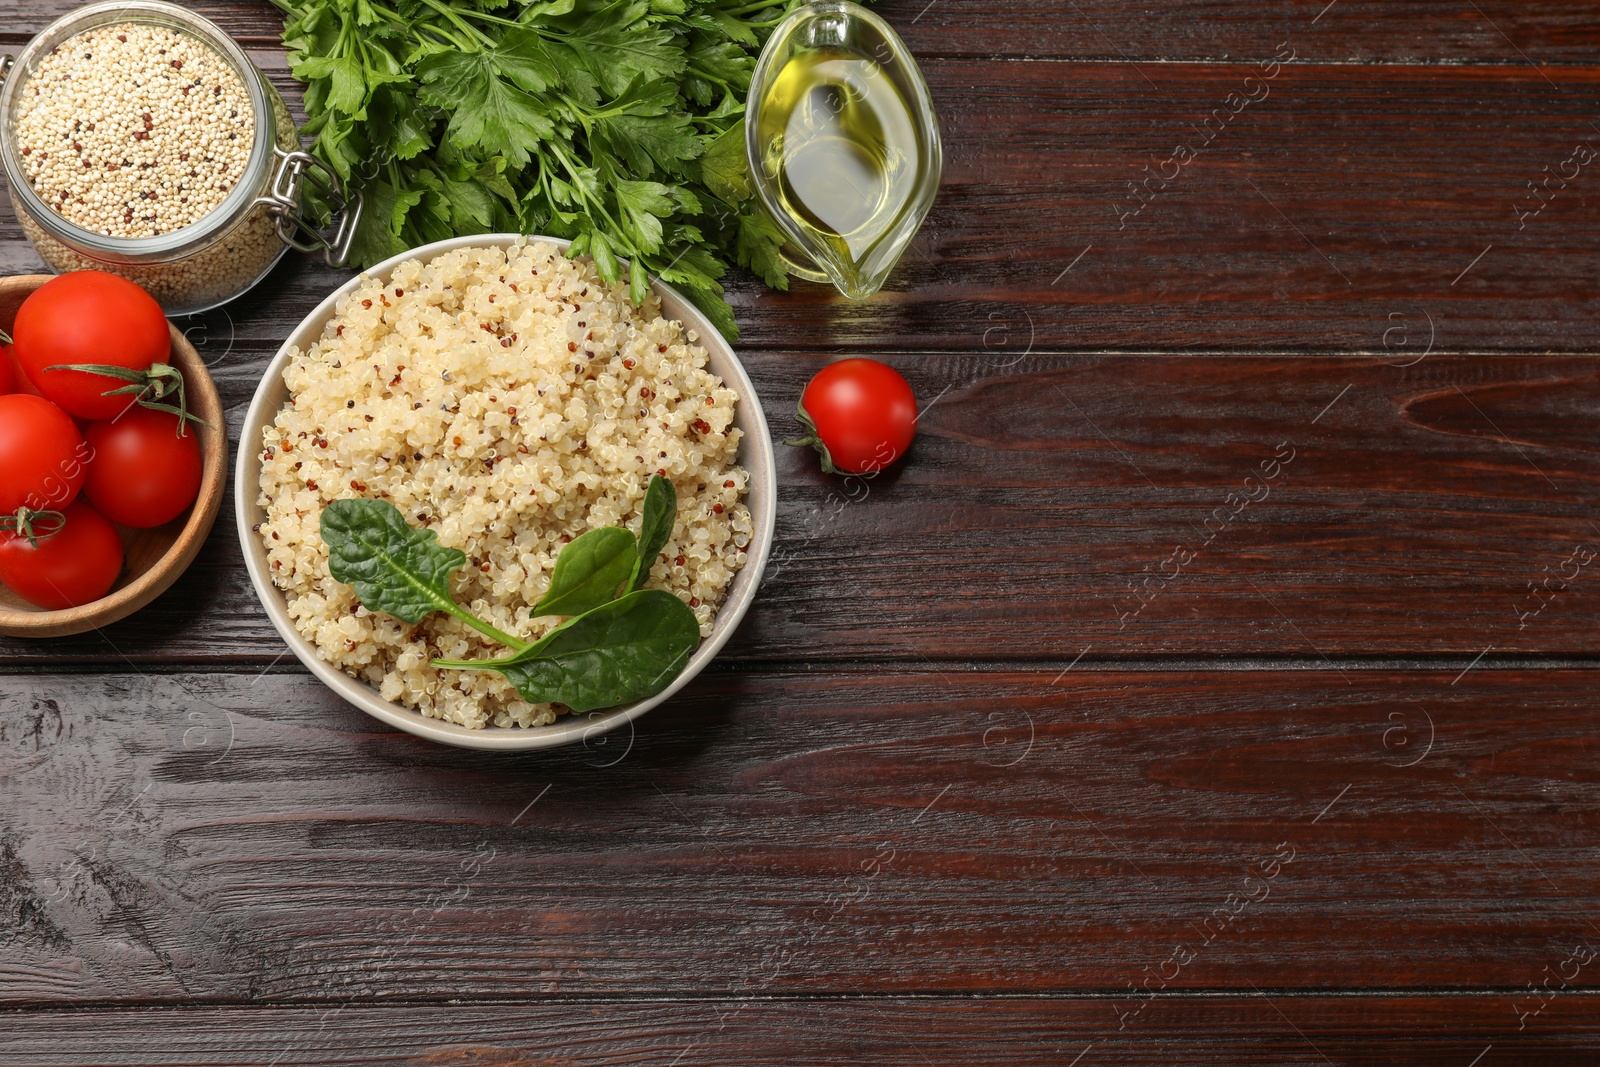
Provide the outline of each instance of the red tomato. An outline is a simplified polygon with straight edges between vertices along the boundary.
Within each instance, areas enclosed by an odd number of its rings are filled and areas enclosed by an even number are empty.
[[[9,392],[24,393],[35,396],[42,396],[22,369],[16,355],[14,346],[0,346],[0,363],[4,363],[9,374],[11,382]]]
[[[183,513],[197,497],[202,477],[202,456],[196,429],[189,428],[179,437],[179,418],[169,413],[134,406],[114,420],[91,423],[84,435],[93,455],[83,490],[85,497],[107,518],[126,527],[147,528],[163,525]]]
[[[85,502],[76,501],[64,509],[65,522],[56,532],[37,537],[37,546],[16,532],[0,533],[0,580],[28,602],[49,611],[81,606],[102,598],[110,591],[120,573],[125,555],[115,527]]]
[[[130,385],[127,380],[83,372],[46,370],[56,365],[95,364],[145,371],[156,363],[167,363],[170,353],[169,327],[159,304],[134,282],[100,271],[77,271],[53,278],[28,297],[18,310],[12,334],[20,366],[45,397],[79,419],[108,419],[130,406],[130,395],[105,396],[105,392]]]
[[[61,409],[41,398],[23,394],[0,395],[0,517],[14,515],[21,506],[36,510],[61,510],[76,498],[85,478],[85,467],[91,455],[73,420]]]
[[[798,414],[812,436],[795,444],[811,444],[821,453],[823,469],[830,473],[863,474],[880,471],[899,459],[909,447],[915,435],[918,412],[914,393],[904,378],[891,367],[871,359],[851,358],[828,365],[813,378],[803,393]]]
[[[15,390],[15,373],[12,366],[11,346],[0,343],[0,395],[9,394]]]

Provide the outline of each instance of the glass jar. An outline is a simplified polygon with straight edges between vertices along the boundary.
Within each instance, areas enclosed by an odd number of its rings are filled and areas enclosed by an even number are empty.
[[[15,211],[24,231],[43,259],[58,271],[97,269],[119,274],[145,287],[171,316],[212,309],[244,293],[264,277],[289,248],[321,254],[331,266],[343,265],[362,208],[359,195],[346,199],[339,178],[320,161],[301,150],[293,120],[281,97],[233,40],[209,20],[163,0],[112,0],[81,8],[55,21],[34,37],[15,60],[0,55],[0,155]],[[115,237],[84,228],[53,210],[26,177],[15,127],[24,93],[42,61],[69,39],[98,27],[123,24],[175,31],[196,40],[235,72],[254,115],[253,140],[241,177],[218,205],[191,223],[155,237]],[[301,205],[309,192],[323,208],[320,221]]]

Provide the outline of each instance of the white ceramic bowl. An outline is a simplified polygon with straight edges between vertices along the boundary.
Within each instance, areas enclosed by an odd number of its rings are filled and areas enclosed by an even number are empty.
[[[235,472],[235,501],[238,531],[250,580],[272,623],[299,660],[338,695],[379,720],[416,735],[450,745],[483,750],[516,751],[548,748],[590,739],[636,719],[687,685],[723,648],[754,600],[774,537],[776,481],[772,443],[759,400],[739,360],[714,326],[686,299],[665,283],[654,283],[665,315],[696,331],[709,356],[709,368],[739,395],[734,424],[744,432],[739,461],[751,475],[746,501],[755,526],[745,565],[736,577],[717,616],[712,636],[703,640],[678,678],[664,691],[649,699],[585,715],[569,715],[548,726],[472,729],[428,717],[380,697],[376,690],[320,659],[313,645],[298,633],[288,616],[285,597],[271,582],[264,545],[251,528],[266,519],[258,503],[262,433],[289,398],[282,376],[292,348],[306,349],[319,338],[339,299],[359,285],[359,275],[334,292],[300,323],[271,361],[244,419]],[[545,241],[565,251],[569,242],[552,238],[497,234],[456,238],[427,245],[387,260],[365,274],[386,278],[396,265],[408,259],[427,259],[466,246],[508,246],[518,240]]]

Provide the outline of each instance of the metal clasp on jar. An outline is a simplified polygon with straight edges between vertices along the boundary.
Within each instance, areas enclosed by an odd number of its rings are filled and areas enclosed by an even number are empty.
[[[361,192],[349,196],[340,178],[326,163],[303,151],[288,152],[275,148],[274,152],[279,159],[268,193],[258,199],[275,218],[277,234],[284,243],[302,252],[321,253],[329,266],[342,267],[347,260],[364,204]],[[308,191],[314,198],[312,205],[315,215],[308,217],[305,197]],[[327,222],[318,224],[324,208]]]

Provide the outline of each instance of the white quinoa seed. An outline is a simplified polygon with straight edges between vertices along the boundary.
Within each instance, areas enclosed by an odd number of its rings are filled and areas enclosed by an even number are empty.
[[[528,610],[545,592],[562,545],[592,528],[615,525],[637,531],[646,486],[657,472],[672,480],[680,502],[672,538],[651,567],[649,587],[668,589],[690,605],[707,637],[731,580],[744,564],[755,527],[744,503],[749,475],[736,464],[741,432],[732,426],[736,395],[712,372],[696,335],[664,317],[654,294],[638,309],[628,303],[625,283],[605,287],[589,261],[567,259],[548,244],[520,242],[509,248],[466,248],[396,267],[387,282],[368,277],[341,301],[318,342],[292,356],[283,376],[291,397],[260,440],[262,537],[270,570],[297,628],[328,662],[425,715],[472,727],[541,725],[554,721],[561,708],[528,703],[496,672],[436,671],[432,658],[490,658],[505,651],[448,615],[436,613],[414,626],[368,610],[329,571],[319,520],[326,505],[342,498],[383,498],[468,558],[451,585],[456,599],[494,627],[531,641],[549,631],[558,620],[528,618]]]
[[[248,95],[234,67],[204,42],[171,28],[128,23],[92,28],[65,41],[42,60],[20,92],[14,132],[25,176],[36,193],[61,217],[92,232],[123,239],[158,236],[192,224],[219,206],[240,180],[250,157],[256,123]]]
[[[91,257],[57,239],[58,225],[48,218],[37,218],[14,196],[12,203],[24,232],[45,260],[59,272],[94,268],[114,272],[139,284],[167,308],[191,310],[218,304],[234,297],[261,277],[282,254],[285,246],[276,233],[277,220],[264,204],[256,204],[225,228],[217,218],[210,234],[170,259],[122,262],[113,254]],[[300,147],[294,123],[280,96],[268,85],[263,85],[269,112],[264,119],[274,133],[276,146],[286,153]],[[92,109],[88,116],[98,134],[105,113],[102,107],[99,120]],[[254,138],[254,122],[242,128]],[[196,229],[213,224],[203,218]],[[117,26],[112,37],[123,31]]]

